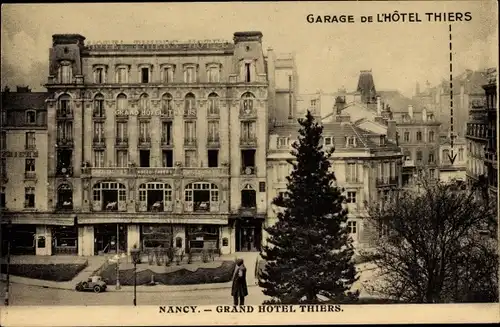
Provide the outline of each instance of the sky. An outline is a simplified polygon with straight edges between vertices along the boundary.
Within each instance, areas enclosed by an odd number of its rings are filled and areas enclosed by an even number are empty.
[[[453,57],[453,70],[458,73],[467,69],[477,70],[497,66],[498,50],[497,4],[495,0],[467,1],[351,2],[282,2],[196,3],[56,4],[2,4],[1,27],[1,80],[2,90],[5,86],[28,85],[35,91],[42,91],[48,75],[48,57],[52,34],[79,33],[90,41],[107,40],[157,40],[220,39],[231,40],[235,31],[262,31],[264,49],[271,47],[278,53],[295,53],[298,72],[300,93],[312,93],[317,91],[334,92],[343,87],[350,91],[355,89],[360,70],[372,69],[377,90],[398,90],[409,97],[413,94],[416,82],[436,84],[449,77],[449,35],[448,22],[397,23],[360,23],[360,16],[397,12],[418,13],[422,20],[427,12],[472,12],[472,21],[452,23]],[[356,22],[348,24],[335,23],[311,24],[306,21],[307,14],[320,15],[353,15]]]

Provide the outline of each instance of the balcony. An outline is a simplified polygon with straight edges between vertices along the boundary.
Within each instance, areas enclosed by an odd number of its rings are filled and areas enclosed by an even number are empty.
[[[58,138],[56,142],[58,147],[72,147],[74,146],[74,142],[72,138],[67,137],[65,138]]]
[[[93,140],[93,146],[96,147],[101,147],[99,148],[105,147],[105,138],[103,137],[94,137]]]
[[[118,147],[128,147],[128,138],[124,137],[117,137],[115,141],[115,145]]]
[[[28,180],[36,180],[37,178],[36,172],[32,171],[26,171],[25,174],[25,178],[23,179]]]
[[[253,166],[246,166],[241,168],[241,175],[245,175],[249,176],[256,175],[257,169],[257,167]]]
[[[61,109],[56,111],[56,118],[59,119],[73,119],[73,113],[71,109]]]
[[[210,201],[194,201],[193,204],[193,211],[196,212],[209,212],[210,210]]]
[[[162,136],[161,141],[161,146],[164,147],[169,148],[173,147],[173,141],[172,137],[167,138],[166,136]]]
[[[238,212],[239,216],[244,217],[255,217],[255,216],[257,212],[256,205],[242,205],[238,210]]]
[[[175,171],[175,168],[161,167],[149,168],[151,167],[145,168],[147,167],[140,167],[136,168],[131,168],[130,171],[131,173],[135,172],[137,176],[152,176],[150,177],[159,176],[166,176],[173,175]]]
[[[105,111],[103,110],[94,110],[93,112],[93,116],[94,120],[104,120],[106,118],[105,113]]]
[[[398,184],[398,178],[392,177],[394,178],[390,178],[386,177],[388,178],[378,178],[376,179],[376,183],[377,187],[381,186],[396,185]]]
[[[240,138],[240,146],[243,147],[251,147],[253,148],[257,146],[257,138],[254,136],[246,136]]]
[[[61,201],[56,204],[56,210],[59,211],[69,211],[73,210],[73,205],[72,201]]]
[[[183,167],[182,172],[183,177],[204,178],[212,178],[225,177],[229,176],[229,168],[227,167]]]
[[[242,119],[255,119],[257,118],[257,114],[256,110],[251,107],[248,109],[244,109],[243,106],[241,106],[239,114],[239,118]]]
[[[413,160],[404,160],[402,166],[405,167],[415,167],[415,161]]]
[[[196,138],[188,138],[184,139],[184,145],[190,147],[196,147],[197,143],[197,142]]]
[[[207,148],[219,148],[220,146],[220,141],[218,136],[209,136],[207,140]]]
[[[58,166],[56,169],[56,176],[68,177],[73,176],[73,169],[72,167],[62,166]]]
[[[162,109],[161,112],[161,118],[166,119],[173,119],[174,117],[174,110],[172,109]]]
[[[150,136],[146,136],[144,137],[139,137],[138,142],[138,146],[141,147],[150,147],[151,145],[151,140]]]
[[[197,117],[197,113],[196,108],[189,108],[184,110],[184,118],[191,118],[193,119]]]

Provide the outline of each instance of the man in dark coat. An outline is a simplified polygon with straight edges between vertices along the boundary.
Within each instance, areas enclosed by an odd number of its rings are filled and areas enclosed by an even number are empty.
[[[243,263],[243,259],[236,259],[236,267],[233,275],[231,295],[233,296],[234,301],[234,305],[244,305],[245,296],[247,296],[248,292],[246,278],[246,268]]]

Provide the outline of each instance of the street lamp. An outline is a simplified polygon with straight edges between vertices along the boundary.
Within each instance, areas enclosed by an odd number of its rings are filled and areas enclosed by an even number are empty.
[[[12,224],[11,220],[8,221],[7,232],[7,256],[6,277],[6,281],[5,292],[4,305],[7,306],[9,305],[9,299],[10,279],[10,261],[11,241],[11,234]]]
[[[140,251],[134,244],[134,246],[130,251],[134,265],[134,292],[133,305],[136,306],[136,272],[137,274],[136,267],[137,263],[139,263],[140,259]]]

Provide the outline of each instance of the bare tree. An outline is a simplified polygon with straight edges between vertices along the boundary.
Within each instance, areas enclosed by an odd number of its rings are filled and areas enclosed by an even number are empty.
[[[457,182],[429,184],[423,181],[418,190],[399,190],[393,193],[389,200],[372,205],[370,209],[369,228],[379,233],[372,252],[364,251],[362,255],[369,257],[378,269],[378,275],[367,285],[370,292],[397,300],[412,303],[488,302],[498,302],[498,259],[496,235],[497,221],[496,206],[487,198],[477,199],[475,190],[467,190]]]

